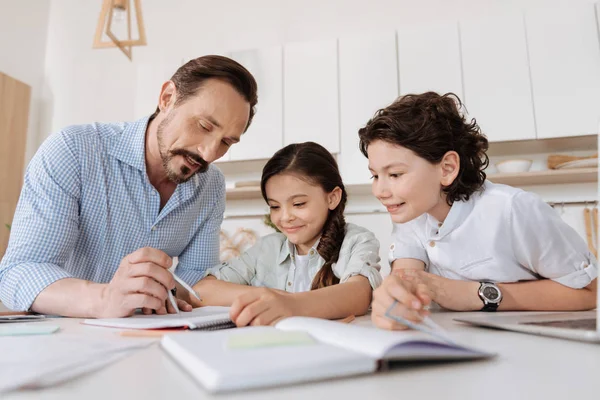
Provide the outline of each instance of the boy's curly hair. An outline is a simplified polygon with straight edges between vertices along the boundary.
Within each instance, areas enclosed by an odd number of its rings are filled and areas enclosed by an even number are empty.
[[[452,93],[440,94],[433,92],[428,92],[421,94],[409,94],[400,97],[389,106],[376,112],[363,128],[359,129],[360,150],[368,158],[367,148],[372,142],[380,140],[409,149],[422,158],[433,164],[439,163],[448,151],[455,151],[460,156],[460,165],[458,175],[452,184],[441,189],[447,194],[447,203],[451,206],[456,199],[466,201],[473,193],[482,189],[486,176],[485,169],[489,164],[489,159],[486,153],[488,149],[488,141],[473,118],[468,122],[460,111],[463,106],[458,96]]]

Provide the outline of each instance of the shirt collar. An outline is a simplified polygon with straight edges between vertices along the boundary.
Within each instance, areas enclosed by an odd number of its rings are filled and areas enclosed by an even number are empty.
[[[468,201],[462,201],[458,200],[453,203],[447,216],[443,223],[441,225],[435,218],[428,214],[427,217],[427,223],[428,231],[434,230],[439,233],[439,239],[447,235],[459,227],[471,212],[474,205],[474,195],[470,197]]]
[[[281,264],[286,261],[288,257],[296,254],[296,250],[295,245],[286,238],[282,245],[278,260],[278,263]],[[320,256],[316,250],[320,241],[320,237],[310,249],[315,251],[313,253]]]
[[[129,123],[125,123],[123,131],[120,135],[113,140],[110,148],[109,153],[121,161],[141,171],[146,172],[145,157],[145,146],[146,132],[149,120],[149,115],[136,121]]]

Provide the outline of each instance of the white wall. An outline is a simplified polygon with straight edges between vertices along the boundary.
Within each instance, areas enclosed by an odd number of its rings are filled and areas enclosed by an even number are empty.
[[[39,137],[39,115],[42,101],[41,97],[44,73],[44,63],[46,44],[46,35],[48,28],[48,16],[50,4],[50,0],[0,0],[0,71],[31,86],[32,91],[25,159],[26,165],[45,136]]]

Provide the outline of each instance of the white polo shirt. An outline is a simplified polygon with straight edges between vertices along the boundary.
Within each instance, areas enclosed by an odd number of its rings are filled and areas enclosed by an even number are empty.
[[[478,281],[509,282],[525,281],[547,278],[572,288],[583,288],[597,277],[597,261],[588,249],[584,240],[548,205],[536,195],[519,189],[486,181],[483,192],[477,192],[467,201],[458,201],[453,204],[447,218],[442,224],[427,213],[405,224],[394,224],[393,239],[389,256],[390,262],[401,257],[422,260],[429,272],[452,279]]]

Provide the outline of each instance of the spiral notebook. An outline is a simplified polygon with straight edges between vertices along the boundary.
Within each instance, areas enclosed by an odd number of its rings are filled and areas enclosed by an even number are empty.
[[[84,324],[98,326],[127,329],[153,329],[176,328],[183,328],[208,331],[213,330],[226,329],[235,327],[229,316],[229,307],[206,306],[194,309],[190,312],[186,312],[182,311],[178,314],[158,315],[150,315],[136,314],[130,317],[122,318],[92,319],[87,319],[83,321]]]

